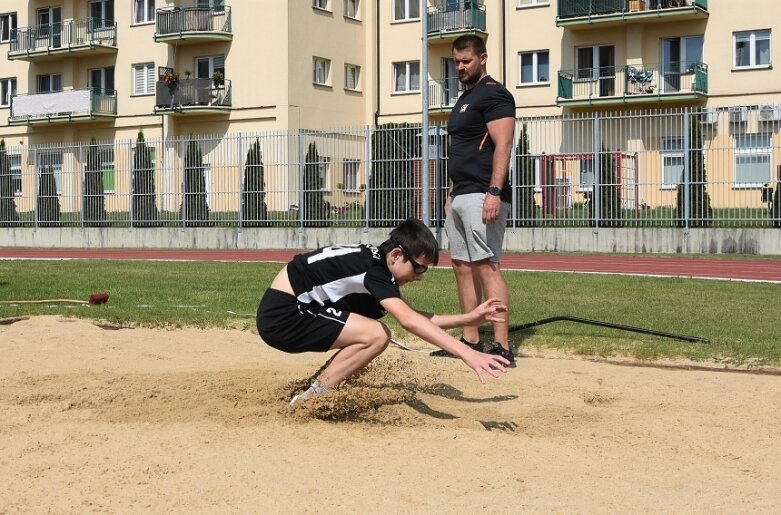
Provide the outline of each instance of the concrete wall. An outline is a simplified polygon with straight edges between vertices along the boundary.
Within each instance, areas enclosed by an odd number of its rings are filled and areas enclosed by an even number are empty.
[[[192,249],[311,249],[332,244],[369,243],[379,244],[387,238],[390,228],[309,228],[305,229],[285,228],[240,229],[232,228],[145,228],[141,229],[125,228],[61,228],[5,228],[0,231],[0,247],[85,248],[169,248]],[[598,233],[588,228],[520,228],[506,230],[504,249],[509,252],[582,252],[621,253],[722,254],[781,255],[781,229],[692,229],[687,234],[679,229],[600,229]],[[437,233],[443,249],[447,249],[447,238],[443,230]]]

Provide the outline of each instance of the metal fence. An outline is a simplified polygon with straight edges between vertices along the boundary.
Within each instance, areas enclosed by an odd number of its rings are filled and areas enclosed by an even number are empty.
[[[233,227],[392,226],[411,215],[441,225],[448,178],[448,138],[444,127],[433,124],[425,141],[419,124],[389,124],[376,127],[192,136],[182,138],[91,142],[0,148],[0,226],[31,227],[59,226],[100,227],[216,226]],[[759,105],[524,118],[517,119],[511,174],[514,200],[508,225],[515,227],[781,227],[781,105]],[[423,173],[422,144],[430,144],[428,173]]]

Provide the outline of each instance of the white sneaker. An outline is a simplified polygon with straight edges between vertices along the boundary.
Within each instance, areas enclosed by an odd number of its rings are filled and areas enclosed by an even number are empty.
[[[320,381],[314,381],[308,389],[292,398],[289,404],[291,406],[298,402],[304,401],[314,396],[319,395],[325,393],[330,390],[323,385],[318,382]]]

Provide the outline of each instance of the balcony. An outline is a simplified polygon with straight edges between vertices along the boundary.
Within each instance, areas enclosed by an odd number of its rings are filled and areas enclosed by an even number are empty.
[[[8,56],[9,60],[22,60],[41,59],[68,53],[88,56],[104,53],[117,53],[117,24],[113,21],[94,18],[83,20],[69,20],[64,22],[20,28],[12,30]]]
[[[646,66],[630,65],[615,67],[588,68],[572,70],[559,70],[558,75],[558,93],[557,104],[561,106],[575,106],[637,104],[657,102],[689,102],[707,99],[708,87],[708,66],[704,63],[668,62],[662,64]]]
[[[486,16],[485,7],[474,0],[463,0],[458,2],[446,2],[445,6],[430,8],[427,13],[427,34],[429,40],[441,39],[449,41],[463,34],[477,34],[484,37],[487,35],[486,28]]]
[[[231,80],[224,80],[216,82],[211,79],[196,78],[178,80],[172,87],[161,80],[156,83],[155,114],[202,114],[229,113],[232,105],[231,94]]]
[[[155,42],[178,43],[195,43],[207,41],[232,41],[231,10],[229,6],[216,6],[212,8],[191,7],[187,8],[165,8],[156,10],[156,27],[154,37]]]
[[[11,100],[11,115],[8,120],[10,125],[28,125],[50,123],[59,123],[114,120],[117,115],[117,99],[115,90],[106,90],[89,88],[48,93],[21,95],[13,96]]]
[[[571,30],[584,30],[639,23],[664,23],[702,19],[706,19],[708,15],[708,0],[559,0],[556,22],[557,26],[565,27]]]
[[[429,100],[429,111],[450,112],[462,91],[460,81],[455,77],[441,79],[429,80],[428,98]]]

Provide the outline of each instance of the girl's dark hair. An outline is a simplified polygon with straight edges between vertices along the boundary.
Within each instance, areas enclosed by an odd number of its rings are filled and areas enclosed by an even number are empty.
[[[403,222],[391,231],[389,238],[378,247],[380,251],[384,256],[393,249],[401,244],[413,259],[423,255],[432,265],[437,265],[439,256],[439,247],[436,239],[429,228],[421,221],[415,218],[409,218]]]

